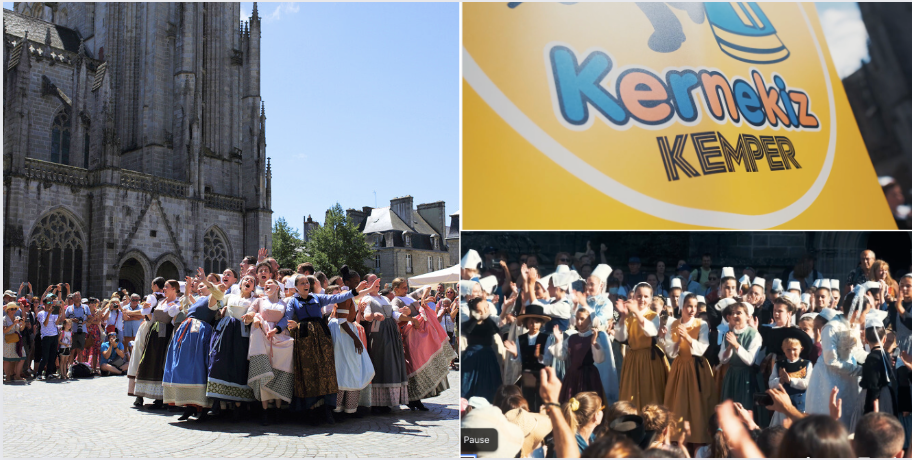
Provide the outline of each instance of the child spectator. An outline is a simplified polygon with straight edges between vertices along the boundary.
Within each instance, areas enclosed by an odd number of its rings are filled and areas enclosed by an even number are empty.
[[[61,379],[65,380],[68,379],[68,366],[71,361],[72,331],[73,319],[68,319],[64,321],[63,329],[60,334],[58,355],[59,353],[59,366]]]
[[[897,378],[893,370],[892,361],[883,349],[882,339],[885,332],[880,312],[876,310],[870,310],[865,323],[864,338],[871,350],[862,366],[862,377],[859,385],[865,390],[864,413],[875,412],[881,412],[891,414],[897,414],[896,401]],[[882,316],[886,316],[885,311]]]
[[[798,356],[802,350],[800,340],[793,338],[786,338],[781,345],[786,358],[775,363],[768,382],[770,388],[776,388],[780,383],[788,395],[791,402],[798,411],[805,412],[805,398],[813,366],[809,360],[802,359]],[[773,416],[770,426],[776,426],[781,425],[785,419],[785,414],[777,411]]]

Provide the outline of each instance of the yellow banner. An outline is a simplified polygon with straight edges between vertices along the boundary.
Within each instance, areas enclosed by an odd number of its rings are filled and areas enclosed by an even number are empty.
[[[500,229],[682,229],[707,228],[758,229],[896,229],[832,60],[813,3],[726,3],[464,3],[463,8],[463,228],[469,230]]]

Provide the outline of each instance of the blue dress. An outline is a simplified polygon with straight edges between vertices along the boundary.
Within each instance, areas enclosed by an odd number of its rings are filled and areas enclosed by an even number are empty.
[[[175,331],[167,352],[162,383],[164,403],[179,406],[211,407],[211,400],[206,396],[208,379],[210,345],[212,326],[218,306],[214,309],[209,308],[209,296],[199,298],[190,308],[186,318]]]
[[[346,291],[340,294],[334,295],[314,294],[310,292],[305,299],[297,293],[287,302],[285,317],[276,326],[285,329],[289,320],[295,320],[299,326],[290,332],[294,342],[293,362],[294,382],[294,395],[292,406],[294,410],[308,409],[320,401],[331,408],[337,405],[338,385],[335,368],[335,358],[332,337],[327,320],[323,318],[321,310],[324,306],[341,303],[353,297],[353,291]]]
[[[216,326],[212,334],[209,355],[209,364],[206,397],[214,399],[238,402],[250,402],[255,401],[253,390],[248,386],[248,357],[250,326],[246,324],[240,319],[246,312],[252,300],[238,295],[230,295],[226,297],[227,313]]]

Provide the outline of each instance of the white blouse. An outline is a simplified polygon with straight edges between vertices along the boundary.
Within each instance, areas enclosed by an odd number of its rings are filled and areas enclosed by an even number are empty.
[[[690,343],[691,353],[692,356],[703,356],[708,347],[709,326],[705,320],[701,324],[698,339],[694,340]],[[664,345],[664,349],[669,358],[674,358],[678,356],[680,347],[680,342],[674,342],[672,339],[673,330],[669,326],[665,336]],[[695,320],[694,316],[686,323],[680,323],[685,327],[689,327]],[[680,337],[679,340],[687,340]]]
[[[749,365],[753,364],[757,353],[762,345],[762,338],[758,332],[748,346],[740,346],[737,352],[735,353],[733,348],[727,342],[723,342],[723,347],[720,351],[719,356],[720,362],[723,364],[729,363],[732,358],[733,354],[737,355],[740,360]],[[740,330],[732,330],[733,333],[737,334],[742,332],[748,328]]]

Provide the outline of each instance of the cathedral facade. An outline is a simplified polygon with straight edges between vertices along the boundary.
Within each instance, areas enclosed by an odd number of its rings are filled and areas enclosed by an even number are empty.
[[[265,149],[265,110],[260,95],[260,21],[255,4],[249,21],[241,22],[240,3],[16,3],[13,11],[4,10],[4,107],[3,134],[4,202],[4,285],[16,289],[20,282],[30,281],[39,294],[50,283],[69,283],[75,290],[101,298],[120,288],[146,293],[154,276],[179,279],[203,266],[208,273],[233,266],[262,247],[271,248],[271,173]]]

